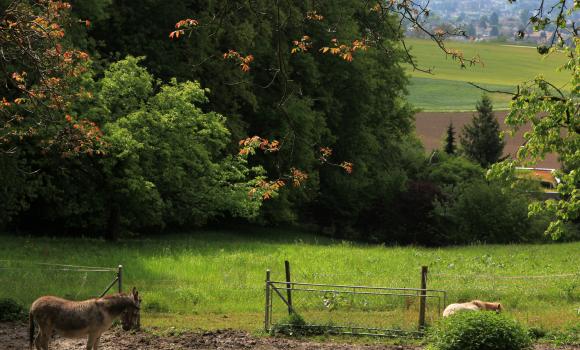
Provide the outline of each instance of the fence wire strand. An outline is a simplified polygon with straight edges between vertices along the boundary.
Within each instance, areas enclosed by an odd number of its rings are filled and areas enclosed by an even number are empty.
[[[111,280],[117,281],[119,271],[118,268],[111,268],[81,265],[52,263],[24,261],[0,259],[0,298],[8,298],[13,299],[25,305],[31,302],[41,295],[57,295],[69,299],[77,300],[98,297],[101,293],[102,288],[111,283]]]
[[[435,273],[431,273],[427,276],[433,276],[446,278],[459,279],[488,279],[503,280],[501,279],[510,280],[515,280],[522,279],[520,280],[535,279],[548,279],[553,278],[576,277],[580,277],[580,273],[554,274],[556,275],[492,275],[463,275],[455,274]]]
[[[12,263],[26,265],[26,264],[31,265],[49,266],[73,269],[78,269],[83,272],[88,271],[95,271],[99,272],[104,271],[117,271],[117,269],[113,268],[102,267],[88,266],[80,265],[62,264],[50,263],[38,262],[22,261],[12,260],[0,259],[0,262],[8,263]]]

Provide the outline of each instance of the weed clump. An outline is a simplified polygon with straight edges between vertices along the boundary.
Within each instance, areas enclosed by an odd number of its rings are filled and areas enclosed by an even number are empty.
[[[330,333],[331,326],[312,325],[307,323],[301,315],[295,312],[293,312],[287,317],[281,320],[273,326],[270,332],[272,336],[273,335],[282,334],[292,336],[304,336],[321,335],[325,334]]]

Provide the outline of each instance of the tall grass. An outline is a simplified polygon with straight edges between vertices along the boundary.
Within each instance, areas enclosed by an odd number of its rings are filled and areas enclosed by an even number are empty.
[[[263,318],[265,269],[272,269],[272,280],[284,279],[283,260],[291,261],[294,281],[399,287],[418,287],[420,282],[420,266],[425,265],[430,269],[429,287],[449,291],[449,301],[473,299],[500,300],[508,311],[530,324],[551,328],[579,320],[576,309],[580,306],[580,243],[536,245],[482,245],[465,247],[434,249],[414,247],[387,247],[332,240],[309,234],[283,231],[257,230],[253,232],[203,232],[126,240],[115,243],[89,239],[0,237],[0,265],[11,269],[0,269],[0,297],[10,297],[26,305],[42,294],[54,294],[79,299],[98,295],[114,276],[114,272],[76,272],[47,270],[29,262],[35,262],[114,267],[121,263],[125,268],[124,280],[126,288],[136,286],[143,292],[144,325],[179,326],[204,329],[230,327],[259,329]],[[575,276],[534,279],[495,279],[486,275],[549,275],[571,273]],[[405,324],[416,322],[412,312],[406,319]],[[402,300],[398,306],[405,307]]]

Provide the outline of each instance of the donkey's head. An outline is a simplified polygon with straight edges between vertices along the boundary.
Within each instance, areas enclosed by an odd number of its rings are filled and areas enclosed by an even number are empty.
[[[121,315],[122,328],[126,331],[134,328],[136,323],[138,322],[141,299],[139,297],[138,292],[135,287],[134,287],[130,295],[125,296],[131,300]]]

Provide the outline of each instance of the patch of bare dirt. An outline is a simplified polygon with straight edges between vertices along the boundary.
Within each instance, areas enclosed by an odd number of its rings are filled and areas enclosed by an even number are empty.
[[[324,343],[306,340],[271,337],[255,337],[243,331],[231,330],[225,330],[201,333],[189,332],[171,336],[160,336],[142,332],[125,332],[119,329],[113,329],[104,333],[101,339],[99,350],[175,350],[198,349],[241,350],[249,349],[264,350],[290,349],[297,350],[343,350],[347,349],[362,350],[421,350],[423,347],[402,345],[382,345],[346,344],[330,342]],[[23,323],[0,323],[0,350],[17,350],[28,349],[28,342],[27,325]],[[50,350],[84,350],[86,345],[86,339],[66,339],[55,337],[50,344]],[[557,348],[546,345],[536,345],[535,350],[576,350],[580,347],[561,347]]]

